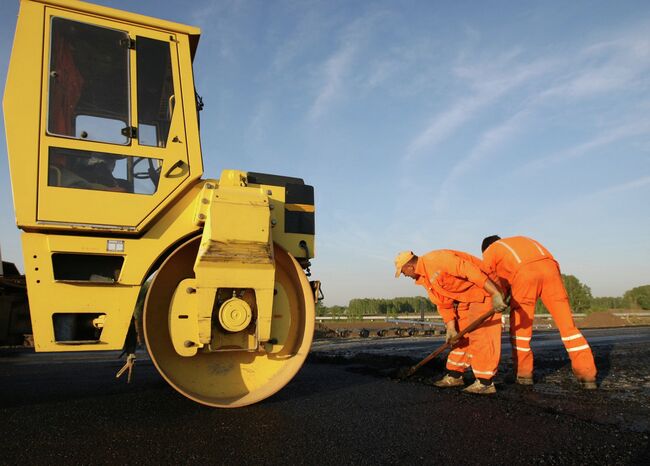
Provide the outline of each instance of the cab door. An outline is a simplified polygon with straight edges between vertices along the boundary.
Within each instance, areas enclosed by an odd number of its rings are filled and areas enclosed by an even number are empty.
[[[167,202],[189,176],[186,130],[183,118],[178,45],[175,34],[113,20],[47,7],[46,12],[42,98],[37,215],[37,223],[65,227],[126,231],[138,231],[145,227],[145,219]]]

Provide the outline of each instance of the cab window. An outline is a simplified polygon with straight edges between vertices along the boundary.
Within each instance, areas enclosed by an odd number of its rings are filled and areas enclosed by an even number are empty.
[[[91,151],[50,147],[48,161],[48,186],[83,189],[150,195],[156,192],[158,185],[162,160],[153,158],[128,156]]]
[[[104,28],[66,19],[54,17],[51,24],[51,46],[49,72],[48,134],[93,141],[117,144],[128,144],[130,140],[128,136],[129,119],[129,74],[128,55],[130,40],[126,32]]]
[[[140,145],[166,147],[174,108],[175,100],[173,84],[170,46],[168,42],[142,37],[137,37],[136,42],[138,123],[138,137]]]

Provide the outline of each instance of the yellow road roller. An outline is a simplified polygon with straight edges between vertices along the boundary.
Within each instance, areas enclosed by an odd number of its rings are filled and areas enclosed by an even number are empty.
[[[152,361],[165,380],[186,397],[212,407],[239,407],[260,401],[280,390],[298,372],[308,353],[313,335],[315,299],[320,284],[308,280],[310,260],[314,255],[314,190],[300,178],[224,169],[219,180],[204,179],[199,132],[200,99],[195,92],[192,65],[201,31],[197,28],[73,0],[21,0],[3,103],[16,224],[22,231],[23,254],[35,349],[40,352],[122,350],[139,327]],[[139,296],[144,302],[141,319],[135,311]]]

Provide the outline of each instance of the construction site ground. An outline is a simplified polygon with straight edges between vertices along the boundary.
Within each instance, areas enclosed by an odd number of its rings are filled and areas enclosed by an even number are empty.
[[[627,327],[614,329],[582,329],[592,347],[599,372],[597,391],[585,391],[580,388],[574,379],[568,357],[557,330],[535,331],[532,346],[535,356],[535,386],[525,387],[512,383],[512,366],[509,340],[505,334],[502,340],[502,356],[499,368],[499,373],[495,379],[499,398],[577,417],[588,421],[616,425],[623,428],[640,432],[650,432],[650,327]],[[312,349],[312,359],[319,361],[354,366],[357,372],[399,380],[398,368],[413,366],[445,341],[443,336],[427,337],[386,338],[372,337],[366,339],[342,338],[316,340]],[[405,382],[427,385],[438,391],[432,383],[443,375],[445,357],[439,357],[422,368]],[[466,384],[474,380],[469,370],[465,375]]]
[[[400,316],[390,320],[405,320],[411,323],[402,324],[393,322],[386,319],[368,320],[352,320],[338,319],[324,320],[318,323],[318,327],[326,333],[328,328],[334,332],[347,329],[354,332],[364,328],[369,330],[373,333],[382,329],[388,330],[398,328],[440,329],[444,328],[441,320],[431,321],[439,325],[433,326],[413,324],[420,318],[416,315]],[[629,311],[622,312],[608,311],[598,311],[575,319],[577,325],[581,328],[607,328],[650,325],[650,313]],[[549,314],[536,316],[534,323],[537,328],[555,328],[555,323]],[[508,317],[506,312],[506,325]]]
[[[122,363],[117,352],[85,354],[34,354],[31,349],[1,350],[0,357],[0,464],[142,464],[161,463],[272,464],[560,464],[650,464],[650,327],[584,330],[593,348],[600,372],[598,391],[583,392],[575,383],[556,331],[535,332],[533,343],[537,360],[536,385],[526,388],[508,382],[509,358],[506,338],[496,396],[485,397],[462,394],[458,389],[436,389],[430,383],[442,375],[442,359],[435,360],[407,382],[394,379],[397,368],[414,363],[443,342],[443,337],[335,338],[316,341],[306,365],[282,391],[258,404],[235,410],[211,409],[189,401],[168,387],[141,348],[132,384],[113,378]]]

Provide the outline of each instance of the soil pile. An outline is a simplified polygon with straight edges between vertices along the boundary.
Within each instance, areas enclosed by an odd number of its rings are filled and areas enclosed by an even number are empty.
[[[587,316],[581,321],[578,323],[578,327],[583,328],[593,328],[616,327],[622,327],[626,326],[626,321],[615,315],[610,311],[593,312]]]
[[[331,338],[335,336],[337,336],[336,335],[335,331],[334,331],[328,327],[322,324],[317,322],[315,325],[314,332],[314,337],[315,339],[326,338]]]

